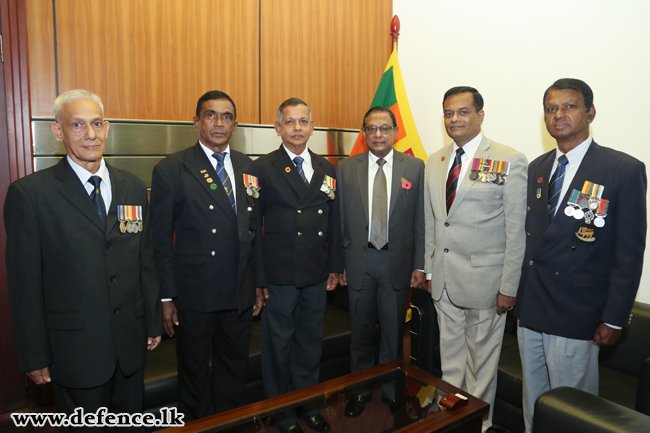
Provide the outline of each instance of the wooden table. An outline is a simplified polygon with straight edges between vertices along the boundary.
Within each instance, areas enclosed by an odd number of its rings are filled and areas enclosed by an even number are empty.
[[[331,433],[361,433],[398,432],[402,433],[453,432],[480,433],[482,420],[489,410],[488,404],[402,360],[396,360],[381,365],[300,390],[188,423],[183,427],[167,428],[165,433],[230,431],[235,432],[278,433],[273,421],[283,414],[307,404],[311,407],[319,407],[321,413],[332,426]],[[344,409],[352,390],[361,387],[372,390],[372,399],[366,406],[365,412],[353,420],[344,416]],[[448,393],[459,393],[468,398],[467,402],[450,410],[437,403]],[[394,395],[394,412],[385,401]],[[305,433],[313,432],[300,420],[300,425]]]

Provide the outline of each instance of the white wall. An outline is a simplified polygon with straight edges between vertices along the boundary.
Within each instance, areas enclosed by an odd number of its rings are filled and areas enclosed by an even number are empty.
[[[643,0],[466,0],[456,2],[447,0],[394,0],[394,12],[401,20],[399,59],[411,108],[425,149],[430,153],[450,141],[445,132],[442,119],[441,99],[446,89],[459,85],[469,85],[477,88],[485,98],[483,132],[489,137],[523,151],[530,160],[555,146],[554,140],[548,135],[543,122],[542,99],[545,89],[557,79],[567,77],[583,79],[592,87],[597,114],[591,130],[598,143],[630,154],[650,165],[650,2]],[[648,253],[637,301],[650,303],[650,253]]]

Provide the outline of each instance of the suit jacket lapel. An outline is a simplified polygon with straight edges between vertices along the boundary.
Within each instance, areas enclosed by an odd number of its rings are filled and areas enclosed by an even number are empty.
[[[404,156],[400,152],[394,151],[393,154],[393,167],[392,174],[391,197],[389,209],[388,221],[390,221],[391,216],[394,208],[401,189],[401,179],[403,176],[406,166],[404,160]]]
[[[446,212],[446,183],[448,175],[449,160],[447,159],[451,153],[452,145],[451,143],[443,148],[442,155],[443,156],[438,163],[438,175],[439,195],[441,203],[440,204],[442,210]]]
[[[473,159],[467,159],[466,164],[469,166],[465,167],[465,173],[463,177],[460,181],[457,188],[456,196],[449,212],[449,217],[453,214],[469,191],[474,185],[476,181],[470,181],[469,176],[470,170]],[[490,142],[484,135],[473,158],[476,158],[482,158],[489,159],[490,153],[489,154]]]
[[[112,167],[107,164],[107,168],[109,171],[112,193],[112,198],[107,217],[106,232],[110,233],[115,226],[118,220],[117,215],[117,207],[118,203],[121,205],[127,205],[130,203],[125,203],[126,197],[126,193],[124,190],[124,177]]]
[[[313,152],[309,151],[314,172],[311,179],[307,192],[302,198],[303,201],[307,203],[311,203],[318,194],[321,193],[320,189],[324,181],[326,173],[324,166],[325,162],[325,158],[315,154]],[[299,175],[300,180],[302,181]]]
[[[536,221],[540,236],[543,236],[549,227],[548,218],[548,186],[551,176],[551,172],[555,159],[554,157],[556,153],[555,149],[547,154],[547,156],[536,168],[533,174],[535,177],[528,182],[536,182],[535,193],[535,203],[534,210]],[[539,189],[541,194],[539,198],[537,198],[537,190]],[[538,181],[542,178],[542,182]]]
[[[189,171],[206,192],[223,210],[225,214],[235,222],[236,217],[229,199],[217,174],[198,141],[194,148],[194,152],[188,153],[187,158],[183,162]],[[212,183],[216,185],[216,190],[211,188]],[[212,182],[208,182],[206,179],[212,179]],[[208,178],[204,176],[208,173]],[[206,172],[201,173],[202,169]]]
[[[65,156],[55,167],[55,177],[62,182],[59,186],[59,190],[82,214],[96,225],[102,232],[106,232],[106,225],[97,212],[84,186],[74,171],[69,165]],[[70,217],[75,218],[72,214]]]
[[[230,153],[233,165],[235,179],[230,179],[233,184],[237,181],[236,190],[236,197],[237,215],[238,231],[240,240],[243,241],[248,234],[249,216],[247,195],[245,186],[243,182],[243,177],[244,171],[243,167],[245,160],[238,154],[231,151]]]
[[[366,224],[370,223],[369,222],[369,217],[370,213],[368,199],[368,194],[369,188],[371,188],[368,184],[368,163],[369,157],[368,152],[365,152],[356,156],[357,160],[356,167],[356,175],[360,193],[361,197],[362,206],[365,214],[366,220]]]
[[[300,197],[302,197],[310,190],[302,179],[293,162],[285,150],[282,144],[276,153],[275,157],[272,161],[274,165],[281,174],[282,177],[287,181]],[[312,166],[315,162],[312,153]],[[310,187],[314,180],[314,176],[310,185]],[[316,172],[315,165],[314,167],[314,172]]]

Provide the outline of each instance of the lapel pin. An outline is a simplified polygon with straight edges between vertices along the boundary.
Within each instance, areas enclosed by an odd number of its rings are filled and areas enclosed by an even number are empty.
[[[285,170],[285,172],[289,173],[291,171],[290,167],[286,167]]]
[[[536,192],[536,198],[539,199],[541,198],[541,188],[538,188]]]
[[[213,190],[216,190],[217,189],[217,185],[215,183],[211,183],[213,184],[210,184],[210,188]]]
[[[212,179],[208,177],[207,180],[206,178],[207,183],[211,184],[213,181]]]
[[[538,177],[537,183],[540,183],[541,184],[543,180],[543,179],[541,176],[539,179]]]
[[[440,162],[445,161],[446,157],[445,159],[445,156],[442,156],[441,160],[442,161]]]

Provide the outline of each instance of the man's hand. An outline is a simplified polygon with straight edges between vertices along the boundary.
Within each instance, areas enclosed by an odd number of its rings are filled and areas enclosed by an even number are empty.
[[[174,325],[179,326],[177,310],[173,302],[168,301],[166,302],[162,302],[163,319],[164,327],[166,333],[170,337],[174,335]]]
[[[50,372],[49,371],[49,367],[45,367],[45,368],[26,373],[27,376],[37,385],[42,385],[51,382]]]
[[[423,272],[418,270],[414,270],[412,273],[411,278],[411,282],[410,287],[413,288],[420,288],[424,282],[426,274]]]
[[[342,286],[347,286],[347,277],[346,270],[344,270],[343,273],[339,274],[339,284]]]
[[[594,344],[600,346],[611,345],[615,343],[619,338],[621,333],[621,329],[615,329],[608,326],[604,323],[601,323],[597,329],[593,340]]]
[[[499,316],[514,308],[516,299],[516,297],[507,296],[499,293],[497,299],[497,304],[496,311]]]
[[[253,316],[258,316],[261,312],[265,304],[265,299],[268,298],[268,293],[266,292],[266,288],[257,288],[256,291],[256,299],[255,303],[253,307]]]
[[[158,337],[148,337],[147,344],[147,350],[154,350],[159,344],[161,340],[161,336],[156,336]]]
[[[337,273],[330,273],[327,282],[326,290],[329,291],[333,291],[337,286],[339,282],[339,274]]]

